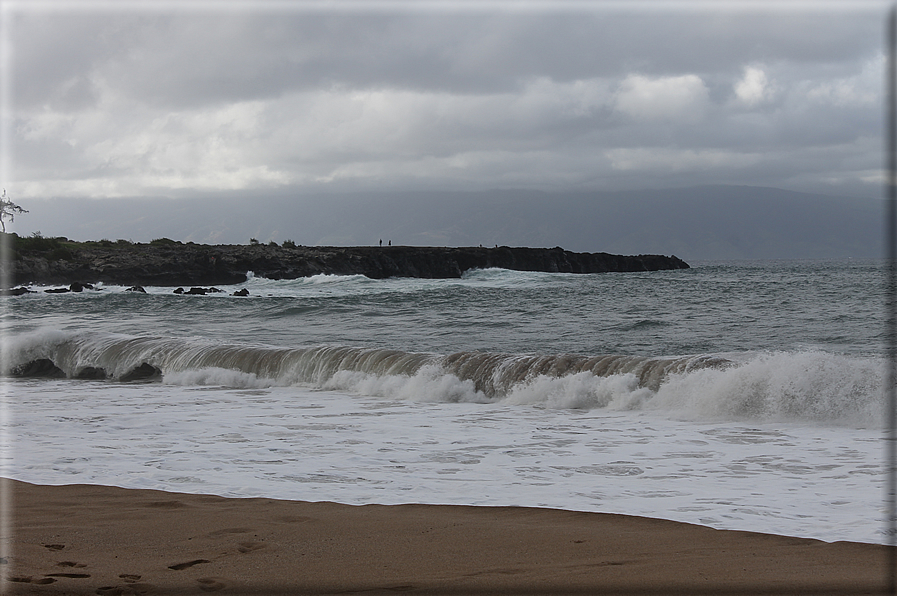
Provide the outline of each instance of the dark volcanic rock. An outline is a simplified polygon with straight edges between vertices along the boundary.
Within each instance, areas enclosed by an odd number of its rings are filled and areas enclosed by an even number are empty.
[[[17,296],[29,293],[37,293],[25,287],[17,287],[12,289],[0,290],[0,296]]]
[[[467,247],[455,248],[392,246],[380,247],[284,247],[268,245],[221,245],[175,244],[166,245],[130,244],[119,246],[74,245],[70,260],[49,260],[37,254],[17,254],[14,277],[18,282],[72,284],[79,280],[125,285],[188,286],[214,292],[218,289],[202,287],[208,285],[241,283],[247,279],[247,272],[272,279],[291,279],[319,274],[353,275],[358,274],[377,279],[392,277],[457,278],[469,269],[494,267],[514,270],[574,273],[627,272],[688,268],[687,264],[676,257],[655,255],[620,256],[603,253],[575,253],[558,248]]]
[[[75,292],[81,292],[85,289],[94,289],[94,285],[89,283],[73,282],[69,287],[70,291]]]
[[[209,293],[221,293],[224,291],[214,287],[205,288],[201,287],[191,287],[189,291],[185,291],[184,292],[182,288],[178,288],[173,292],[177,294],[194,295],[205,295]]]

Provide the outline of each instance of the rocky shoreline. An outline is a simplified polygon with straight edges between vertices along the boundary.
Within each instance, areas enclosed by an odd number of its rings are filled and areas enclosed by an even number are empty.
[[[375,279],[394,277],[457,278],[469,269],[494,267],[522,271],[581,273],[630,272],[689,268],[688,264],[674,256],[649,255],[625,256],[602,253],[577,253],[557,248],[466,247],[458,248],[396,246],[380,247],[317,247],[265,245],[205,245],[170,241],[145,244],[106,241],[97,243],[67,243],[51,251],[30,250],[22,246],[14,246],[14,258],[8,261],[9,287],[33,284],[92,284],[99,283],[133,286],[176,286],[227,285],[245,282],[249,270],[257,276],[273,279],[292,279],[320,274],[352,275],[359,274]]]

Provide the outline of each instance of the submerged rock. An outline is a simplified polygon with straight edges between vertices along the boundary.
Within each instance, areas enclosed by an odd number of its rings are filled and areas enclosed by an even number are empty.
[[[69,287],[70,291],[75,292],[81,292],[85,289],[95,289],[93,284],[87,283],[77,282],[73,282]]]
[[[37,293],[25,287],[17,287],[10,289],[0,290],[0,296],[17,296],[29,293]]]
[[[212,287],[207,288],[201,287],[191,287],[189,291],[184,291],[180,288],[178,288],[182,290],[181,292],[175,291],[175,293],[180,293],[192,295],[205,295],[209,293],[222,293],[223,291],[218,288]]]

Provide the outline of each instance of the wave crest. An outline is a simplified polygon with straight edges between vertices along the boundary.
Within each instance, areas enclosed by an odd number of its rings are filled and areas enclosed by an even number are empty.
[[[673,357],[553,355],[515,355],[481,352],[464,352],[442,355],[342,346],[285,348],[245,345],[221,345],[199,340],[43,331],[12,338],[7,342],[4,374],[11,376],[48,376],[125,381],[162,379],[163,383],[251,388],[295,385],[422,402],[500,402],[511,405],[535,405],[554,408],[662,411],[679,418],[757,420],[787,419],[866,426],[877,424],[882,408],[882,359],[850,357],[820,352],[755,353],[736,355],[700,355]]]

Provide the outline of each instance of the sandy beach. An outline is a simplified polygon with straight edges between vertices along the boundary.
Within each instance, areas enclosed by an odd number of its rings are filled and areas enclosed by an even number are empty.
[[[388,506],[298,502],[258,498],[244,499],[87,485],[41,486],[5,479],[5,492],[13,506],[11,546],[3,563],[4,594],[186,594],[219,593],[512,594],[869,594],[882,593],[886,547],[869,544],[820,541],[747,532],[729,531],[648,518],[533,508],[408,505]]]

